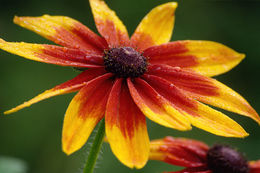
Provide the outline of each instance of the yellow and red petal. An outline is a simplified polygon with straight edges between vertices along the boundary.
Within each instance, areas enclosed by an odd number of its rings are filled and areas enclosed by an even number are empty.
[[[209,76],[213,76],[221,74],[226,72],[230,70],[238,64],[244,59],[245,55],[241,54],[222,44],[210,41],[196,41],[189,40],[185,41],[178,41],[165,44],[148,48],[144,52],[144,56],[149,57],[149,63],[154,64],[163,64],[168,65],[174,67],[179,67],[188,68],[193,70],[203,75]]]
[[[208,146],[205,144],[201,142],[195,140],[191,140],[182,138],[178,138],[166,137],[164,139],[160,139],[151,141],[150,146],[150,152],[149,159],[163,161],[170,164],[186,167],[198,167],[205,166],[206,156],[208,150]]]
[[[47,90],[44,92],[35,97],[28,101],[12,109],[5,112],[4,113],[4,114],[8,114],[13,113],[19,110],[32,105],[33,104],[48,98],[59,95],[74,92],[80,89],[89,81],[101,75],[105,74],[105,70],[102,68],[98,68],[100,69],[90,69],[81,73],[81,74],[70,80],[62,84],[58,85],[51,89]]]
[[[136,104],[140,109],[143,113],[145,115],[150,119],[161,125],[171,128],[177,129],[180,130],[189,130],[191,129],[191,125],[189,119],[186,117],[176,109],[175,105],[172,105],[166,100],[157,92],[146,82],[141,79],[137,78],[133,80],[129,79],[127,80],[129,89],[132,97]]]
[[[256,112],[244,98],[230,88],[219,82],[217,80],[206,77],[188,70],[182,69],[178,67],[172,68],[174,67],[159,65],[153,65],[149,67],[148,73],[154,75],[159,76],[169,81],[184,91],[188,95],[193,98],[197,100],[205,103],[211,105],[230,111],[249,117],[253,119],[260,124],[260,118]]]
[[[122,22],[118,17],[114,11],[110,9],[104,1],[98,0],[89,0],[92,11],[96,25],[97,28],[99,32],[106,40],[110,47],[115,47],[127,45],[129,44],[129,38],[128,33],[126,28]]]
[[[70,104],[66,112],[63,125],[62,138],[62,149],[66,154],[70,154],[76,151],[82,147],[86,142],[89,136],[96,125],[104,116],[108,96],[113,84],[113,80],[109,79],[113,74],[108,73],[95,79],[94,79],[87,83],[78,93],[73,99]]]
[[[256,161],[251,161],[248,163],[249,165],[250,170],[249,173],[260,173],[260,160]]]
[[[7,42],[1,39],[0,40],[0,49],[2,49],[8,52],[24,57],[24,58],[36,61],[47,63],[64,66],[83,67],[88,68],[92,68],[99,67],[103,66],[103,62],[102,55],[98,55],[93,53],[76,49],[51,45],[41,44],[35,44],[20,42]]]
[[[158,45],[169,42],[171,38],[174,25],[175,18],[175,14],[174,14],[177,7],[177,3],[175,2],[169,2],[156,7],[153,9],[146,15],[138,26],[133,35],[131,38],[131,42],[135,47],[136,45],[137,49],[142,51],[149,47],[153,46],[154,45]]]
[[[90,51],[101,54],[106,47],[107,49],[107,44],[104,39],[93,32],[88,28],[79,22],[71,18],[63,16],[54,16],[44,15],[40,17],[14,17],[14,23],[33,31],[46,38],[53,41],[57,44],[67,47],[73,48],[77,48]]]
[[[148,159],[149,153],[149,139],[147,131],[146,122],[145,117],[136,105],[132,99],[130,94],[125,80],[121,78],[116,80],[110,93],[106,109],[105,119],[106,127],[106,132],[107,138],[113,152],[122,163],[131,168],[135,167],[138,168],[142,168],[146,163]]]
[[[244,129],[237,123],[222,113],[211,108],[191,98],[180,89],[173,84],[163,78],[152,75],[143,75],[143,78],[162,96],[174,105],[175,105],[177,109],[189,119],[192,125],[214,134],[222,136],[231,137],[244,137],[248,135]]]

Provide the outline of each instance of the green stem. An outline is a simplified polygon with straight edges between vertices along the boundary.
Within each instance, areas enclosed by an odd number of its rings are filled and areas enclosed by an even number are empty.
[[[102,145],[105,134],[105,122],[103,118],[100,122],[100,124],[93,143],[88,157],[87,160],[85,167],[83,171],[83,173],[92,173],[94,169],[96,161],[97,161],[98,155]]]

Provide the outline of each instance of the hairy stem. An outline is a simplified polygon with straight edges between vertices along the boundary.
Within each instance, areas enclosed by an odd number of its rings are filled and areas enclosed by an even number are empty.
[[[92,173],[94,169],[96,161],[97,161],[98,155],[102,145],[105,134],[105,122],[103,118],[100,122],[100,124],[93,143],[85,165],[85,167],[83,171],[83,173]]]

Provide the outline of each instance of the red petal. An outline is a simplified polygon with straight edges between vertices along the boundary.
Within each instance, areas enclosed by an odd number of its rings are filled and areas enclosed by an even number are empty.
[[[44,50],[43,48],[42,53],[39,53],[39,56],[43,58],[41,59],[49,59],[47,58],[54,59],[63,60],[66,62],[64,63],[69,62],[71,61],[70,66],[83,67],[88,67],[103,66],[103,60],[102,55],[94,54],[92,53],[94,52],[85,51],[78,49],[69,48],[56,46],[50,45],[44,45]]]
[[[88,68],[99,67],[103,65],[103,61],[101,53],[97,54],[92,53],[94,52],[89,51],[85,51],[78,49],[64,47],[54,46],[55,45],[38,44],[11,42],[7,42],[1,39],[0,40],[0,49],[2,49],[9,52],[23,57],[32,60],[47,63],[59,65],[64,66],[83,67]]]
[[[174,14],[177,7],[177,3],[175,2],[169,2],[158,6],[153,9],[145,16],[136,29],[131,38],[131,42],[138,50],[142,51],[149,47],[154,45],[158,45],[169,42],[171,38],[174,25],[175,18],[175,14]]]
[[[119,18],[116,16],[115,12],[108,7],[104,1],[98,0],[89,0],[90,4],[97,28],[99,32],[106,40],[110,47],[114,47],[125,46],[129,44],[129,38],[128,33],[126,28]]]
[[[165,137],[164,140],[164,142],[168,145],[170,145],[174,143],[174,145],[177,145],[183,148],[196,155],[201,159],[199,160],[205,161],[206,159],[206,154],[209,148],[205,143],[195,140],[188,139],[182,138]]]
[[[173,67],[162,65],[150,65],[148,69],[148,74],[159,76],[169,81],[174,84],[180,88],[190,92],[193,93],[203,95],[213,96],[218,95],[218,87],[213,84],[212,79],[211,79],[193,72],[185,70],[179,67]]]
[[[157,123],[158,123],[167,127],[174,128],[180,130],[189,130],[191,129],[190,122],[186,117],[177,110],[176,109],[175,105],[172,105],[168,102],[146,82],[142,79],[136,78],[137,79],[130,81],[132,80],[128,79],[128,85],[133,99],[142,112],[149,118]]]
[[[184,53],[188,52],[188,50],[185,46],[185,45],[178,41],[179,42],[172,42],[165,44],[160,45],[158,46],[154,46],[150,47],[145,50],[144,51],[144,56],[149,57],[149,63],[154,64],[162,64],[169,65],[173,67],[191,67],[197,65],[198,65],[198,63],[193,55],[181,55]]]
[[[256,161],[250,161],[249,163],[250,173],[260,173],[260,160]]]
[[[48,90],[28,101],[12,109],[5,112],[3,113],[8,114],[9,114],[17,111],[26,107],[28,107],[32,105],[33,104],[45,99],[55,96],[72,92],[76,91],[83,87],[89,81],[105,73],[105,72],[104,68],[98,68],[96,69],[90,69],[83,72],[81,74],[74,78],[62,84],[58,85],[53,88]]]
[[[40,17],[15,17],[14,20],[15,23],[21,26],[36,32],[44,37],[53,41],[56,43],[66,47],[81,49],[89,51],[93,51],[97,53],[103,53],[103,50],[107,48],[107,44],[105,40],[93,32],[88,28],[79,22],[71,18],[62,16],[53,16],[45,15]]]
[[[113,152],[122,163],[131,168],[135,167],[138,168],[142,168],[146,163],[148,159],[149,149],[149,140],[147,130],[145,117],[135,104],[132,99],[126,84],[126,80],[122,79],[117,79],[112,89],[108,100],[105,118],[106,122],[106,134],[112,150]]]
[[[160,160],[166,162],[170,164],[175,165],[186,167],[199,167],[206,164],[206,154],[208,149],[207,145],[203,143],[198,141],[181,138],[177,138],[167,137],[165,138],[151,141],[150,150],[150,159],[156,160]]]
[[[154,64],[161,64],[168,65],[173,67],[177,67],[188,68],[193,70],[201,74],[208,76],[212,76],[227,72],[234,67],[244,59],[245,55],[238,53],[231,49],[219,43],[214,42],[210,41],[194,41],[188,40],[186,41],[178,41],[165,44],[157,46],[150,47],[144,51],[144,56],[149,57],[149,63]]]
[[[183,90],[188,95],[202,102],[234,112],[243,115],[250,117],[256,121],[260,124],[260,118],[256,112],[244,98],[234,91],[228,87],[221,83],[215,80],[198,74],[194,72],[183,69],[176,67],[174,68],[169,66],[159,65],[153,65],[149,67],[148,74],[152,74],[164,78]]]
[[[63,150],[66,154],[70,154],[81,148],[84,145],[92,131],[96,125],[104,116],[107,101],[109,93],[112,87],[113,81],[112,79],[108,79],[113,75],[108,73],[104,75],[94,79],[87,83],[77,94],[73,99],[70,104],[66,112],[63,127],[62,140],[62,144]]]
[[[151,75],[143,75],[143,78],[163,97],[167,100],[173,105],[175,105],[179,112],[183,113],[190,121],[193,125],[197,127],[210,132],[214,134],[229,137],[244,137],[248,135],[242,127],[234,121],[222,113],[211,108],[191,98],[180,89],[178,88],[172,83],[162,78]]]

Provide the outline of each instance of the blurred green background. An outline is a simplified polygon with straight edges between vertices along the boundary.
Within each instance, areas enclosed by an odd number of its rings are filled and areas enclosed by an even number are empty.
[[[74,94],[60,96],[46,100],[8,116],[4,116],[2,112],[15,106],[31,98],[41,92],[67,80],[77,75],[72,69],[30,61],[8,53],[0,51],[0,128],[0,161],[5,168],[1,167],[0,173],[16,173],[14,167],[20,166],[20,173],[81,173],[88,151],[89,143],[81,150],[70,156],[66,156],[61,150],[61,133],[63,118],[66,108]],[[188,39],[199,40],[210,40],[219,42],[247,55],[246,59],[231,71],[216,78],[226,84],[244,96],[259,113],[260,111],[260,32],[260,1],[218,0],[185,0],[179,1],[179,6],[176,12],[176,22],[172,40],[184,40]],[[40,43],[51,43],[32,32],[15,25],[12,22],[14,15],[23,16],[39,16],[44,14],[69,16],[80,21],[96,32],[88,0],[0,0],[0,37],[9,41],[20,41]],[[234,139],[215,136],[196,128],[188,132],[180,132],[162,127],[148,120],[148,127],[150,138],[154,139],[169,135],[179,137],[187,137],[202,140],[209,144],[213,144],[218,142],[233,145],[245,153],[251,161],[260,158],[260,127],[250,119],[228,112],[224,112],[240,123],[251,135],[245,139]],[[139,22],[148,11],[158,5],[169,1],[167,0],[106,0],[110,7],[115,10],[127,27],[131,34]],[[111,152],[108,144],[104,144],[101,155],[97,164],[96,173],[111,172],[122,172],[126,173],[143,172],[156,173],[176,170],[180,168],[151,160],[142,170],[132,170],[122,165]],[[11,162],[10,157],[22,160]],[[8,171],[8,164],[13,171]],[[89,141],[93,140],[92,136]]]

